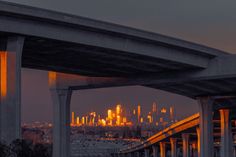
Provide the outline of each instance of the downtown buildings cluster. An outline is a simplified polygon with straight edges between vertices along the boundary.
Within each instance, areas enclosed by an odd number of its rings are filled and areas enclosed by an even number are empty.
[[[114,109],[107,109],[106,114],[106,115],[101,116],[103,115],[96,113],[98,112],[91,112],[83,116],[76,116],[76,112],[72,112],[71,117],[71,126],[108,126],[112,127],[114,126],[118,127],[123,126],[143,126],[162,127],[162,128],[167,126],[167,125],[172,123],[176,121],[175,118],[175,114],[174,107],[172,106],[168,108],[164,107],[160,107],[154,102],[150,107],[150,111],[148,112],[144,112],[141,105],[140,104],[135,107],[131,109],[128,109],[123,106],[125,105],[117,104]]]

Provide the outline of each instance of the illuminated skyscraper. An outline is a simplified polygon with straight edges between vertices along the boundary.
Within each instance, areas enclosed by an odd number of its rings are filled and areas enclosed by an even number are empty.
[[[152,107],[152,112],[155,113],[157,112],[157,105],[154,101]]]
[[[137,110],[137,115],[138,123],[140,123],[141,111],[141,107],[139,103]]]
[[[82,125],[85,125],[85,117],[83,115],[82,120]]]
[[[78,116],[76,119],[76,122],[77,126],[80,125],[79,119],[80,120]]]
[[[170,107],[170,121],[173,122],[174,120],[174,107],[172,107],[174,106]]]
[[[108,125],[111,125],[111,127],[113,123],[112,122],[113,118],[112,111],[111,109],[108,109],[107,114]]]
[[[116,115],[120,115],[121,113],[121,105],[119,103],[116,107]]]
[[[121,119],[120,115],[117,115],[116,124],[118,126],[122,125],[121,124]]]
[[[71,124],[74,125],[75,123],[75,114],[76,113],[72,112],[71,119]]]
[[[150,125],[153,121],[151,112],[149,112],[147,117],[148,121],[148,122]]]
[[[152,114],[153,124],[156,125],[154,124],[158,123],[158,118],[159,120],[158,113],[158,107],[156,103],[154,102],[153,101],[152,108]]]

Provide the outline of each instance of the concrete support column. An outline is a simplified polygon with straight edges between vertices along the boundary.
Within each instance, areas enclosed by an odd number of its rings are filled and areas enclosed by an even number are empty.
[[[189,145],[189,134],[182,134],[183,146],[183,157],[190,157],[190,153],[188,152],[190,152]]]
[[[152,147],[153,153],[153,157],[158,157],[159,152],[158,147],[157,145],[153,145]]]
[[[236,148],[234,146],[233,149],[233,157],[236,157]]]
[[[142,156],[141,152],[137,151],[139,152],[136,152],[136,157],[142,157]]]
[[[200,143],[201,145],[200,140],[200,128],[198,127],[196,128],[197,136],[197,156],[200,157]]]
[[[197,157],[198,153],[197,155],[197,149],[198,143],[196,142],[195,141],[192,145],[192,157]]]
[[[177,139],[175,138],[170,138],[171,150],[171,157],[177,157]]]
[[[133,157],[133,154],[132,153],[128,153],[128,157]]]
[[[220,112],[221,129],[221,156],[224,157],[232,157],[233,155],[233,144],[231,126],[231,122],[229,114],[230,114],[230,110],[228,109],[223,109],[219,110]]]
[[[160,157],[166,157],[166,144],[164,142],[160,142]]]
[[[200,130],[199,134],[200,138],[199,139],[200,141],[199,148],[198,152],[199,150],[200,157],[213,157],[213,153],[214,149],[213,144],[213,100],[209,97],[203,97],[198,99],[200,112]]]
[[[0,51],[0,64],[1,68],[0,77],[1,94],[0,117],[0,136],[1,140],[7,142],[8,144],[12,142],[13,140],[21,138],[21,59],[23,46],[24,42],[24,38],[22,37],[9,37],[6,44],[6,50],[4,51]]]
[[[72,91],[71,90],[61,89],[52,89],[51,92],[53,100],[53,157],[69,157],[70,155],[70,103]]]
[[[144,150],[145,154],[145,157],[150,157],[150,150],[148,148]]]

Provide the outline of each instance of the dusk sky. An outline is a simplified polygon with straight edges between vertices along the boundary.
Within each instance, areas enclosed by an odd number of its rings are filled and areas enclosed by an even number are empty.
[[[63,12],[96,19],[110,22],[145,30],[162,34],[201,44],[226,51],[232,53],[236,52],[236,17],[235,13],[236,7],[236,1],[208,0],[201,1],[179,0],[177,1],[141,0],[73,0],[7,0],[7,1]],[[153,101],[167,106],[174,105],[179,116],[180,117],[189,115],[198,111],[197,102],[188,98],[153,89],[135,86],[137,87],[124,87],[104,89],[89,90],[77,91],[73,93],[71,108],[75,111],[80,114],[93,110],[100,112],[100,113],[120,102],[121,103],[129,105],[127,108],[139,103],[141,104],[145,111],[149,110]],[[47,82],[47,72],[28,69],[22,69],[22,118],[23,122],[40,121],[52,121],[52,104]]]

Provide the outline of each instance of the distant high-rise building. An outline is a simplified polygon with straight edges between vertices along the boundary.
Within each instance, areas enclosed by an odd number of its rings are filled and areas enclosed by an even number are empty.
[[[76,119],[76,124],[79,125],[80,123],[79,115]]]
[[[119,103],[116,107],[116,115],[120,115],[121,113],[121,105]]]
[[[137,110],[137,115],[138,123],[140,123],[141,113],[141,107],[139,103]]]
[[[157,112],[157,104],[154,102],[153,101],[152,110],[153,113]]]
[[[76,113],[72,112],[71,117],[71,124],[74,125],[75,123],[75,114]]]
[[[152,110],[152,116],[153,122],[154,124],[158,122],[158,107],[156,103],[154,102],[153,101]]]
[[[172,107],[174,106],[170,107],[170,121],[173,122],[174,120],[174,107]]]
[[[111,127],[113,123],[112,122],[113,118],[112,111],[111,109],[108,109],[107,114],[108,125],[111,125]]]

